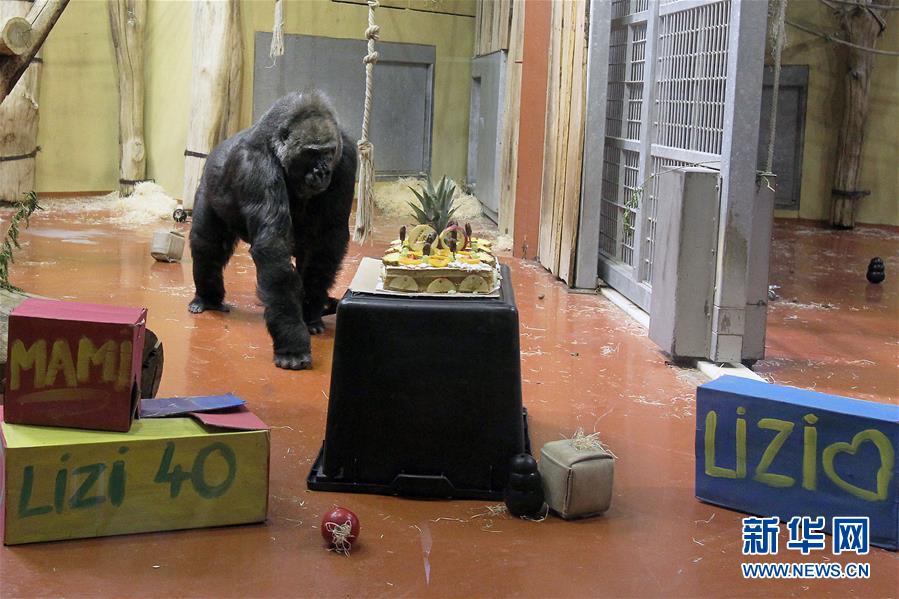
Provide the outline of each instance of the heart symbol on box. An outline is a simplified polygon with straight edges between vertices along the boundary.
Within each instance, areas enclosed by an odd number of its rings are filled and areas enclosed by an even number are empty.
[[[822,465],[825,472],[832,482],[842,489],[856,497],[870,501],[886,501],[890,489],[889,484],[892,477],[895,460],[895,453],[889,438],[880,431],[873,429],[869,429],[860,432],[854,436],[851,443],[841,442],[834,443],[826,447],[822,453]],[[872,442],[877,448],[880,455],[881,465],[877,472],[876,478],[877,482],[876,491],[862,488],[847,482],[836,473],[834,466],[834,458],[841,453],[855,455],[863,442]]]

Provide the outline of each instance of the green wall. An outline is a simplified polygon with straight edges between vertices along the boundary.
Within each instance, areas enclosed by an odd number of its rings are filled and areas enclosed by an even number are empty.
[[[829,220],[838,134],[844,102],[844,75],[846,71],[846,48],[787,26],[787,43],[782,56],[782,65],[809,65],[809,82],[803,154],[803,169],[799,211],[777,210],[777,216],[822,220]],[[860,186],[871,191],[871,195],[861,200],[857,217],[858,222],[880,224],[899,225],[899,201],[895,198],[899,185],[899,83],[899,58],[881,55],[876,57],[869,93],[870,102],[863,153]],[[788,5],[787,18],[820,31],[839,31],[839,26],[830,9],[818,0],[793,0]],[[885,31],[876,46],[882,50],[899,51],[899,17],[890,17]]]
[[[43,150],[38,159],[36,188],[43,192],[114,190],[117,186],[118,172],[117,91],[105,0],[78,0],[71,2],[46,42],[39,138]],[[181,195],[185,141],[190,104],[190,90],[193,8],[190,1],[150,0],[146,44],[146,87],[145,128],[148,162],[148,174],[176,198]],[[383,7],[376,12],[382,40],[435,45],[436,51],[432,168],[435,174],[447,173],[460,180],[466,175],[470,65],[474,41],[473,17]],[[368,20],[366,6],[327,0],[285,1],[284,32],[361,39]],[[241,126],[249,126],[252,114],[253,40],[255,31],[272,31],[273,3],[267,0],[241,0],[244,53],[244,73],[242,89]]]
[[[69,3],[43,47],[44,62],[41,81],[38,144],[43,150],[37,155],[36,176],[36,190],[68,192],[110,190],[118,187],[118,110],[117,87],[113,64],[113,52],[104,0],[77,0]]]

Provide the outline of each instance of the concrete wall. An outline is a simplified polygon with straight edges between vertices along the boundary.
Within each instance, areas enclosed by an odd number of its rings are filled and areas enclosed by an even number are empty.
[[[810,66],[800,206],[798,211],[777,211],[776,216],[795,217],[818,220],[828,220],[830,216],[830,191],[832,187],[838,132],[844,100],[845,48],[787,25],[788,42],[783,54],[782,64]],[[863,156],[861,187],[872,191],[870,196],[861,200],[857,221],[864,223],[899,225],[899,167],[899,57],[877,56],[870,88],[870,104]],[[788,5],[788,19],[823,32],[838,32],[838,23],[826,6],[817,0],[792,0]],[[887,29],[876,45],[879,49],[899,51],[899,13],[893,12],[887,16]]]
[[[41,192],[112,190],[117,187],[118,164],[117,91],[113,66],[113,54],[104,0],[82,0],[71,2],[46,42],[39,141],[44,151],[38,156],[36,189]],[[146,70],[147,84],[145,125],[148,156],[148,176],[164,186],[171,195],[180,196],[183,176],[183,155],[190,104],[189,89],[191,66],[193,9],[190,1],[151,0],[148,13]],[[462,181],[466,172],[470,67],[474,41],[474,17],[384,7],[376,13],[382,40],[435,45],[436,51],[432,171],[437,177],[445,173]],[[289,33],[360,39],[368,22],[366,6],[325,0],[285,1],[284,30]],[[272,30],[273,2],[245,0],[241,2],[245,67],[241,111],[241,126],[251,124],[253,72],[253,32]],[[347,76],[365,77],[362,69]]]

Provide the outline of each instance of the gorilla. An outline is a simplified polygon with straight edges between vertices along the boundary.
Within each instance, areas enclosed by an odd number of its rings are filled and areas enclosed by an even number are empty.
[[[217,145],[208,156],[195,197],[190,238],[196,294],[188,309],[195,314],[207,310],[230,311],[224,300],[223,271],[239,239],[248,242],[257,273],[257,292],[264,306],[264,319],[274,347],[274,364],[281,368],[298,370],[312,368],[310,335],[324,331],[323,313],[333,313],[336,301],[327,296],[346,251],[349,237],[349,221],[357,163],[356,145],[338,125],[333,109],[322,93],[315,91],[307,93],[293,92],[279,99],[254,125]]]

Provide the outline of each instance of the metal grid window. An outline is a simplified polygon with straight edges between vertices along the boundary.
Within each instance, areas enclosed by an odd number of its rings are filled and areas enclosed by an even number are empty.
[[[626,138],[638,142],[640,138],[645,66],[646,32],[646,23],[629,27],[630,37],[629,69],[630,75],[626,83],[627,90],[628,112]]]
[[[663,171],[683,166],[700,165],[720,169],[722,147],[727,133],[725,125],[725,95],[728,89],[728,54],[733,44],[729,36],[732,2],[741,0],[617,0],[612,4],[606,113],[605,150],[600,217],[600,269],[604,278],[626,283],[622,291],[643,307],[648,308],[657,226],[657,175]]]
[[[614,0],[612,4],[612,19],[619,18],[645,11],[648,9],[651,0]]]
[[[727,67],[728,29],[730,2],[722,1],[659,17],[658,72],[656,87],[656,128],[655,143],[673,148],[720,154],[724,127],[724,96],[726,89]]]

